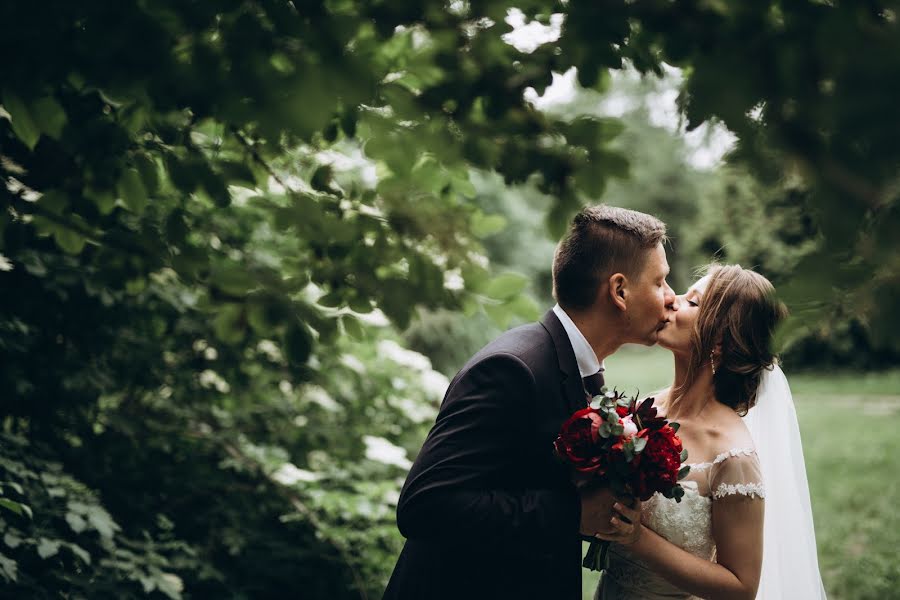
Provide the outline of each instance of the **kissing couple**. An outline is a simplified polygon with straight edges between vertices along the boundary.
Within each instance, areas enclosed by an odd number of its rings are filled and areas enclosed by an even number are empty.
[[[451,381],[434,424],[405,481],[398,504],[397,523],[406,541],[384,595],[385,600],[582,599],[581,535],[611,542],[608,566],[593,596],[598,600],[715,598],[730,599],[819,599],[825,597],[818,566],[808,488],[798,425],[789,387],[771,348],[773,331],[787,313],[766,277],[737,265],[713,265],[684,293],[678,296],[667,283],[666,227],[658,218],[639,212],[603,205],[583,208],[556,249],[553,265],[553,293],[557,303],[539,322],[509,330],[473,356]],[[651,395],[664,418],[681,423],[678,434],[689,457],[690,473],[680,482],[685,492],[680,503],[657,494],[646,501],[613,495],[606,485],[577,486],[552,449],[562,424],[616,377],[605,371],[604,360],[626,343],[662,346],[672,353],[676,373],[671,386]]]

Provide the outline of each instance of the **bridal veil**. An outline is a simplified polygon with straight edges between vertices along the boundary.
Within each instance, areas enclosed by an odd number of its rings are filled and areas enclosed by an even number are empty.
[[[825,599],[825,591],[819,571],[809,491],[798,423],[791,392],[786,378],[780,367],[776,364],[763,372],[755,406],[750,409],[744,420],[752,435],[760,461],[766,491],[763,564],[757,600]]]

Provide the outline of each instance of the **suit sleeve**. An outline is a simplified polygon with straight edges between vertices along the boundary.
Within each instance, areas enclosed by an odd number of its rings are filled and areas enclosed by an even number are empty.
[[[534,375],[520,359],[510,354],[494,354],[483,359],[458,376],[448,391],[437,420],[411,470],[398,502],[398,527],[407,539],[436,539],[531,554],[572,538],[579,532],[580,504],[574,488],[516,489],[515,474],[527,469],[530,414],[538,399]]]

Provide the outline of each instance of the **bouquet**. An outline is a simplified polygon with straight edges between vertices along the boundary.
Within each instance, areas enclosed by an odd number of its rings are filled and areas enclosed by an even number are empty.
[[[554,445],[556,454],[573,469],[577,484],[584,485],[594,480],[608,485],[617,496],[640,498],[643,502],[658,492],[667,498],[680,501],[685,492],[678,482],[688,474],[690,467],[681,465],[688,457],[677,434],[679,424],[658,416],[652,397],[639,403],[636,396],[629,399],[617,391],[607,391],[595,396],[587,407],[576,412],[563,424]],[[603,570],[609,543],[590,536],[581,536],[591,544],[582,566],[594,570]]]

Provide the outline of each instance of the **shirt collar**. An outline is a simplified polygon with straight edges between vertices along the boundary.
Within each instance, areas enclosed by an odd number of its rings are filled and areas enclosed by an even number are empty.
[[[557,304],[553,307],[553,311],[559,319],[564,328],[574,352],[579,371],[582,378],[605,370],[605,365],[599,361],[593,349],[584,336],[572,320],[560,306]]]

